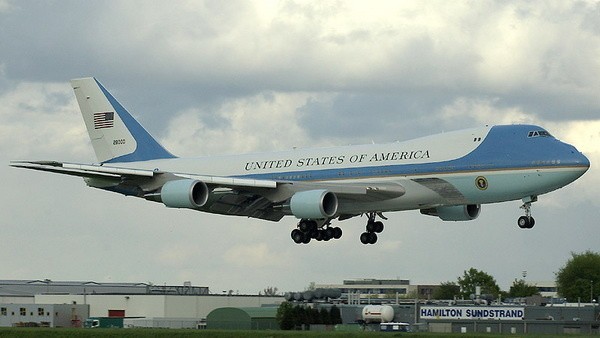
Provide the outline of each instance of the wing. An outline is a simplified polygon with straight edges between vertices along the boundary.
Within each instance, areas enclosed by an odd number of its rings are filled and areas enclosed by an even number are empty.
[[[83,164],[49,161],[11,161],[10,166],[15,167],[65,174],[75,176],[90,178],[104,178],[125,179],[154,178],[160,175],[166,174],[165,172],[149,170],[96,165]],[[216,176],[208,176],[179,173],[172,173],[175,177],[196,179],[209,184],[228,186],[251,186],[267,188],[276,188],[276,182],[272,181]]]
[[[160,201],[161,188],[169,181],[186,179],[203,182],[210,192],[206,203],[196,209],[208,212],[229,215],[235,215],[277,221],[290,213],[285,207],[286,203],[296,192],[311,190],[325,190],[335,193],[340,203],[375,202],[399,197],[405,194],[405,190],[400,184],[386,183],[373,183],[311,182],[281,181],[221,176],[202,175],[110,166],[105,165],[72,163],[52,161],[12,161],[10,165],[15,167],[83,177],[89,186],[127,195],[139,197],[154,201]]]

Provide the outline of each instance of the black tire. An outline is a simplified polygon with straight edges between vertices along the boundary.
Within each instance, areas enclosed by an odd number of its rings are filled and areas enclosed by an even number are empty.
[[[335,237],[335,232],[334,228],[328,227],[325,231],[327,241]]]
[[[306,233],[310,232],[312,226],[310,221],[308,220],[303,219],[299,222],[298,226],[299,230],[304,233]]]
[[[338,239],[341,238],[342,234],[342,229],[338,227],[334,227],[336,228],[333,228],[334,232],[334,236],[333,237],[334,239]]]
[[[303,239],[302,243],[304,244],[308,244],[311,240],[311,237],[305,234],[303,234]]]
[[[530,221],[530,217],[524,216],[520,216],[517,222],[519,228],[524,229],[530,228],[529,227]]]
[[[530,229],[534,227],[535,223],[535,219],[532,217],[530,217],[529,220],[529,224],[527,228]]]
[[[371,233],[375,231],[376,227],[375,222],[369,221],[368,222],[366,226],[366,231]]]
[[[375,244],[377,241],[378,237],[376,233],[370,233],[369,236],[369,244]]]
[[[299,231],[306,233],[308,230],[308,226],[305,220],[303,218],[298,224],[297,229],[298,227]]]
[[[325,235],[323,231],[319,230],[314,238],[318,241],[320,241],[324,240]]]
[[[362,244],[366,244],[365,245],[370,243],[370,239],[369,232],[363,232],[360,236],[360,240]]]
[[[296,244],[304,243],[303,242],[304,238],[304,234],[299,230],[298,229],[294,229],[291,233],[291,237]]]
[[[320,232],[316,229],[313,229],[311,230],[306,234],[310,237],[314,239],[316,239],[319,233]]]
[[[384,228],[384,224],[380,221],[376,221],[378,222],[374,222],[374,232],[379,233],[381,233],[382,232]]]

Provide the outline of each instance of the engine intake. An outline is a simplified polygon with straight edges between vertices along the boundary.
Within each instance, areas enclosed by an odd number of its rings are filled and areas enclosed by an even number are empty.
[[[200,181],[188,179],[169,181],[164,184],[160,192],[161,201],[168,207],[177,208],[190,208],[194,209],[202,207],[208,201],[209,190],[206,184]]]
[[[469,204],[471,205],[450,206],[433,208],[429,209],[420,209],[421,213],[426,215],[437,216],[441,219],[445,221],[463,221],[474,220],[479,216],[481,208],[480,204]]]
[[[330,218],[336,214],[338,207],[338,200],[335,194],[326,190],[311,190],[307,191],[303,191],[295,193],[290,200],[290,208],[293,215],[300,219],[319,219]]]

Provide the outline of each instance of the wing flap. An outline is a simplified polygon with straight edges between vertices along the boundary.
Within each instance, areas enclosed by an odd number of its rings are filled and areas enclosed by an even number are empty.
[[[242,193],[230,190],[231,191],[217,191],[212,197],[208,211],[219,214],[245,216],[253,218],[256,218],[273,221],[278,221],[285,215],[279,210],[272,208],[273,203],[266,198],[252,193]]]

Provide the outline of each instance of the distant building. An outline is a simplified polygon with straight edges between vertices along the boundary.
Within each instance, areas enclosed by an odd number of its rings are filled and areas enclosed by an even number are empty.
[[[89,306],[81,304],[0,304],[0,327],[82,327],[82,323],[89,317]]]
[[[411,285],[409,280],[405,279],[354,279],[352,280],[344,280],[342,284],[316,284],[315,288],[336,288],[341,290],[342,294],[342,298],[352,299],[357,297],[362,298],[394,298],[398,297],[403,298],[409,297],[410,298],[431,299],[432,295],[439,285]]]
[[[209,313],[206,320],[206,329],[241,330],[278,330],[279,326],[276,319],[277,307],[260,307],[246,308],[227,307],[215,309]]]
[[[65,304],[69,306],[85,306],[88,310],[85,316],[94,317],[132,317],[157,318],[166,323],[170,318],[176,318],[180,322],[185,319],[203,319],[214,309],[226,307],[250,307],[277,306],[285,299],[281,296],[247,295],[236,295],[231,292],[222,294],[210,294],[208,287],[193,286],[188,282],[178,286],[168,285],[155,285],[144,283],[102,283],[89,281],[9,280],[0,280],[0,307],[6,308],[8,318],[13,311],[8,309],[10,303],[26,304],[27,318],[13,318],[18,321],[25,320],[35,322],[38,318],[33,318],[43,304]],[[44,322],[55,322],[46,318],[42,318]],[[20,308],[14,313],[21,313]]]
[[[558,289],[556,285],[555,281],[527,281],[528,284],[536,286],[542,297],[555,298],[559,297],[558,296]]]
[[[205,295],[209,294],[209,288],[201,286],[192,286],[190,282],[186,282],[182,285],[173,286],[171,285],[155,285],[147,283],[108,283],[89,281],[56,281],[46,279],[42,280],[0,280],[0,296],[30,296],[40,294],[144,294],[197,295]]]

